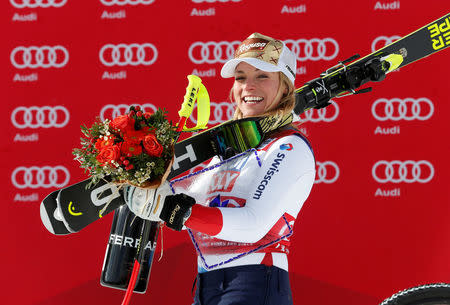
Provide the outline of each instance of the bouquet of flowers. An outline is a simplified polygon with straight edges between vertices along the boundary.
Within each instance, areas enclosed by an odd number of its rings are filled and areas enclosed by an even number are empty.
[[[81,163],[81,168],[88,172],[92,179],[91,183],[95,184],[104,177],[110,176],[112,182],[130,184],[134,186],[156,188],[165,180],[169,172],[173,159],[173,146],[177,135],[174,125],[166,119],[167,112],[159,109],[155,113],[143,112],[139,106],[131,106],[127,114],[118,116],[112,120],[101,121],[98,117],[92,127],[80,126],[84,137],[81,138],[81,149],[73,149],[74,158]]]

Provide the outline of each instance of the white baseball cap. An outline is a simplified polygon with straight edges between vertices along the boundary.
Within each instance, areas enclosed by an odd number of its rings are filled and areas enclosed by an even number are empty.
[[[238,46],[236,50],[233,58],[225,63],[221,70],[221,76],[225,78],[234,77],[235,67],[241,62],[245,62],[263,71],[270,72],[277,72],[279,71],[286,75],[293,84],[295,80],[296,62],[296,57],[287,47],[284,42],[272,38],[258,33],[253,33]]]

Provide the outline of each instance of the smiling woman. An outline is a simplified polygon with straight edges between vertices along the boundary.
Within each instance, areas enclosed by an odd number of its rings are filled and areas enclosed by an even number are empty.
[[[197,288],[193,304],[219,305],[234,304],[266,304],[293,305],[288,270],[289,238],[292,234],[294,222],[314,183],[315,171],[314,155],[308,141],[294,126],[290,125],[294,103],[294,85],[296,66],[296,57],[283,42],[254,32],[237,47],[234,58],[225,63],[221,71],[221,77],[235,79],[230,94],[230,100],[238,106],[233,119],[244,119],[249,122],[248,117],[268,117],[269,132],[260,145],[242,153],[214,157],[207,168],[171,182],[172,194],[160,186],[153,197],[163,204],[155,204],[153,199],[144,201],[136,196],[127,196],[127,203],[131,210],[141,217],[155,221],[164,221],[169,228],[180,230],[187,227],[198,254],[198,265]],[[230,133],[230,137],[240,134],[250,137],[255,130],[242,124]],[[225,149],[233,149],[230,145]]]

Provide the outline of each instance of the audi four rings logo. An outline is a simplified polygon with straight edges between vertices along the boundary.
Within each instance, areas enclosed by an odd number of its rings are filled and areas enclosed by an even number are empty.
[[[296,54],[297,60],[302,61],[313,60],[311,61],[324,60],[332,60],[339,54],[339,44],[332,38],[325,38],[323,39],[313,38],[311,39],[285,40],[286,45]],[[189,47],[188,54],[191,61],[196,64],[201,64],[205,63],[210,64],[219,63],[223,63],[234,57],[234,51],[241,42],[239,41],[231,41],[233,42],[224,41],[218,42],[210,41],[208,42],[195,42]]]
[[[191,61],[196,64],[201,64],[206,63],[210,64],[219,63],[224,63],[229,59],[233,58],[235,49],[240,43],[240,41],[236,41],[230,42],[224,41],[218,42],[210,41],[208,42],[195,42],[190,46],[188,51],[188,55]]]
[[[295,40],[289,39],[284,41],[289,49],[296,55],[298,61],[303,61],[312,60],[310,61],[326,60],[328,61],[334,59],[338,55],[339,51],[339,46],[336,40],[332,38],[326,38],[322,39],[316,38],[310,39],[299,39]]]
[[[40,107],[36,106],[26,107],[22,106],[15,108],[11,115],[11,121],[13,125],[17,128],[21,129],[28,128],[52,128],[50,127],[61,128],[66,126],[69,121],[70,117],[69,111],[63,106],[44,106]]]
[[[67,1],[68,0],[10,0],[10,3],[16,8],[26,8],[24,7],[31,8],[35,8],[40,7],[44,8],[51,7],[61,7],[65,5]]]
[[[39,46],[41,47],[33,46],[28,47],[20,46],[14,48],[10,55],[10,59],[13,66],[19,69],[30,68],[49,68],[53,67],[58,68],[64,67],[67,63],[69,59],[69,54],[66,48],[57,44],[56,46]]]
[[[139,5],[137,4],[147,5],[151,4],[156,0],[100,0],[101,3],[106,6],[110,6],[117,5],[121,6],[128,5]]]
[[[338,116],[339,114],[339,108],[338,104],[331,100],[331,105],[332,103],[333,107],[327,107],[319,109],[311,109],[307,111],[300,115],[300,119],[304,122],[312,122],[314,123],[323,121],[324,122],[331,122],[335,120]]]
[[[232,103],[228,102],[218,102],[220,103],[211,102],[210,105],[210,109],[211,117],[209,121],[210,124],[217,124],[222,123],[231,119],[232,119],[235,109],[234,105]],[[193,115],[191,115],[190,120],[195,124],[197,123],[196,116],[196,111],[193,111]],[[194,109],[197,107],[195,104]]]
[[[373,41],[371,46],[372,52],[374,52],[379,49],[384,47],[392,43],[396,40],[397,40],[402,37],[396,35],[388,37],[389,36],[380,36],[378,37]]]
[[[70,179],[70,173],[65,167],[61,166],[57,166],[53,167],[49,166],[45,166],[41,167],[35,166],[28,167],[20,166],[15,169],[12,174],[11,177],[12,184],[17,188],[21,189],[28,188],[47,188],[54,187],[61,188],[67,185]]]
[[[399,183],[401,182],[410,183],[416,182],[421,183],[427,183],[433,178],[434,174],[434,168],[432,164],[426,160],[414,161],[411,160],[401,161],[396,160],[392,161],[379,160],[381,161],[376,162],[372,168],[372,175],[375,180],[380,183],[388,183],[386,182]]]
[[[316,179],[314,183],[323,183],[330,184],[335,182],[338,178],[340,173],[339,168],[335,162],[331,161],[327,161],[323,162],[316,162]]]
[[[152,104],[148,103],[144,103],[146,104],[129,104],[131,105],[125,104],[114,105],[110,104],[106,105],[101,109],[100,114],[100,118],[103,122],[107,117],[111,119],[124,114],[128,111],[131,106],[139,106],[146,112],[153,112],[153,113],[157,111],[157,107]]]
[[[390,99],[382,98],[375,101],[372,105],[371,110],[373,115],[377,120],[382,121],[390,120],[394,121],[405,120],[409,121],[414,120],[418,120],[422,121],[427,120],[433,115],[434,111],[434,106],[432,102],[427,98],[422,97],[417,99],[411,98],[399,99],[401,98],[394,98]]]
[[[125,44],[121,43],[116,45],[111,44],[107,44],[102,47],[99,53],[99,58],[102,63],[106,66],[115,66],[113,65],[121,66],[132,65],[130,66],[145,65],[149,65],[153,64],[156,60],[158,55],[158,51],[154,45],[150,43],[139,44],[135,43],[129,44]]]

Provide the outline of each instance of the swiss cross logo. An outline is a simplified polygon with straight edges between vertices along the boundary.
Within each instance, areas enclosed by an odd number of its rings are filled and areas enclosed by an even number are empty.
[[[228,170],[230,171],[223,171],[218,173],[213,176],[213,181],[210,187],[209,186],[208,194],[216,192],[231,192],[238,177],[240,173],[240,172],[236,171],[232,171]]]

